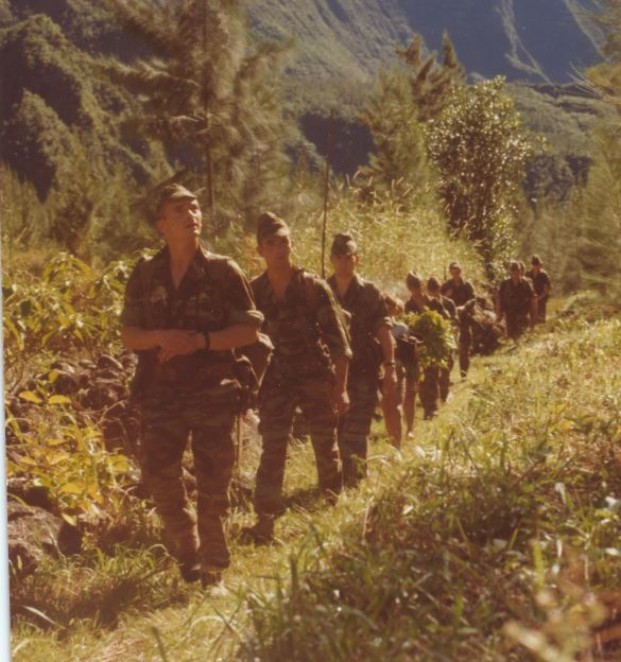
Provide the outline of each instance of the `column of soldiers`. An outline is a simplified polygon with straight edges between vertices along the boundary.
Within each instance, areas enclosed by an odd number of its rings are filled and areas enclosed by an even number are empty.
[[[395,324],[392,317],[400,312],[400,303],[358,274],[359,256],[355,240],[350,234],[336,234],[331,247],[332,274],[327,282],[297,266],[292,259],[293,242],[288,224],[269,211],[260,216],[257,225],[257,250],[265,263],[265,271],[249,282],[233,260],[208,252],[199,241],[203,217],[195,194],[176,183],[162,188],[154,201],[151,220],[166,244],[158,254],[138,262],[128,281],[121,318],[123,343],[139,356],[131,393],[141,412],[140,463],[143,483],[153,498],[170,549],[185,580],[217,587],[231,560],[224,523],[230,509],[229,492],[236,456],[235,423],[247,404],[248,371],[243,349],[256,343],[261,329],[271,340],[274,351],[257,393],[262,447],[254,496],[255,523],[243,530],[243,537],[259,545],[274,541],[276,519],[284,512],[283,487],[288,445],[296,410],[301,411],[307,422],[316,463],[318,487],[329,505],[335,502],[343,488],[355,488],[366,475],[368,443],[371,425],[380,397],[388,431],[396,447],[401,443],[401,386],[405,382],[403,405],[407,436],[413,435],[415,393],[419,392],[426,419],[436,415],[439,400],[448,400],[451,365],[428,368],[422,382],[397,359],[394,341],[403,325]],[[424,293],[422,280],[413,272],[405,279],[410,294],[405,311],[436,310],[459,330],[459,367],[464,378],[469,368],[470,338],[460,313],[475,293],[456,262],[450,265],[451,278],[441,285],[437,278],[428,279]],[[506,319],[508,335],[515,337],[523,326],[524,314],[543,317],[550,286],[539,259],[533,259],[532,285],[516,262],[510,265],[510,278],[501,284],[497,305],[498,319]],[[196,508],[191,504],[184,484],[182,458],[190,442],[197,485]],[[539,288],[545,298],[535,297],[533,287]]]

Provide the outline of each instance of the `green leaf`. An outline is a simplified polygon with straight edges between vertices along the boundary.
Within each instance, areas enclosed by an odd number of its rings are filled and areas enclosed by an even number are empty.
[[[53,395],[48,399],[47,403],[51,405],[71,404],[71,400],[69,397],[61,395]]]
[[[19,393],[18,397],[23,400],[31,403],[38,404],[42,404],[43,400],[35,393],[32,391],[24,391]]]

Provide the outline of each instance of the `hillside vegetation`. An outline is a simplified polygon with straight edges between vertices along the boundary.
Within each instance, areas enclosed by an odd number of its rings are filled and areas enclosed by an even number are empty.
[[[401,34],[409,2],[369,5],[367,0],[266,3],[265,18],[312,22],[319,40],[305,42],[308,68],[299,93],[282,82],[295,80],[294,45],[275,44],[249,29],[242,0],[109,0],[92,14],[93,0],[0,0],[0,67],[9,105],[0,112],[2,245],[7,483],[13,524],[32,509],[60,533],[27,547],[34,526],[13,535],[11,550],[12,657],[23,661],[150,659],[177,660],[539,660],[553,662],[618,660],[620,651],[621,407],[619,287],[621,244],[621,8],[617,0],[594,0],[603,58],[574,85],[508,83],[501,75],[485,81],[475,76],[447,34],[436,56],[420,34],[398,51],[399,64],[373,79],[370,67],[359,78],[354,62],[385,51],[381,29]],[[295,263],[321,274],[333,232],[351,231],[361,251],[360,274],[402,297],[406,272],[443,279],[449,262],[459,260],[479,293],[493,295],[508,261],[541,254],[557,297],[548,323],[473,365],[469,378],[454,385],[454,397],[433,421],[417,421],[414,438],[399,451],[389,444],[379,423],[374,429],[368,479],[330,507],[316,491],[312,454],[302,426],[296,429],[285,486],[287,511],[277,526],[277,545],[247,548],[237,534],[251,519],[250,494],[261,446],[254,418],[246,420],[229,527],[234,563],[226,575],[227,593],[210,593],[182,582],[138,473],[139,420],[127,393],[137,357],[121,347],[118,321],[128,276],[137,259],[162,244],[144,218],[158,186],[174,178],[197,192],[203,212],[204,244],[211,250],[234,257],[250,277],[264,269],[256,250],[255,223],[258,212],[269,208],[291,224]],[[477,44],[504,44],[492,28],[542,3],[508,0],[482,18]],[[559,10],[577,18],[578,2],[553,1],[533,29],[538,36]],[[334,77],[324,84],[313,69],[313,57],[334,54]],[[303,108],[328,108],[337,97],[344,112],[330,117]],[[438,2],[455,17],[475,3]],[[188,456],[186,485],[193,498],[196,488]],[[322,136],[316,149],[307,139],[309,125]],[[361,145],[374,147],[361,168]]]
[[[280,545],[268,549],[234,546],[234,564],[228,574],[229,595],[212,597],[179,584],[168,559],[149,546],[52,562],[16,590],[13,650],[15,660],[112,660],[123,656],[187,660],[208,659],[314,660],[327,659],[427,659],[441,654],[449,659],[571,660],[590,651],[595,660],[614,660],[620,638],[615,620],[621,593],[619,554],[621,473],[617,446],[621,438],[619,374],[606,367],[621,360],[621,323],[617,317],[590,322],[569,314],[517,347],[508,347],[495,357],[476,361],[471,383],[457,386],[455,398],[434,422],[419,422],[416,441],[398,453],[377,436],[371,455],[369,478],[359,491],[346,493],[334,509],[326,510],[313,498],[312,455],[307,444],[294,446],[286,489],[292,507],[279,528]],[[232,533],[251,516],[241,504],[230,521]]]

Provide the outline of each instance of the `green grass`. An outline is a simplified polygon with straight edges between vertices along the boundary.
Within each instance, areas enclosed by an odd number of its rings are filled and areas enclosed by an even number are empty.
[[[621,360],[621,323],[618,318],[592,322],[557,320],[519,347],[509,345],[493,357],[476,360],[469,382],[455,384],[454,397],[434,422],[418,422],[416,444],[408,443],[400,454],[383,441],[379,427],[371,449],[370,476],[360,490],[346,493],[336,507],[328,508],[313,492],[314,472],[308,443],[293,448],[285,486],[292,507],[277,525],[278,545],[268,549],[233,545],[233,565],[227,575],[228,596],[212,596],[181,584],[173,566],[164,556],[145,550],[97,560],[64,561],[32,578],[32,605],[63,627],[54,627],[27,610],[14,615],[13,650],[14,660],[227,660],[233,658],[271,660],[409,660],[414,659],[571,660],[591,649],[595,660],[616,659],[614,631],[605,627],[606,605],[621,595],[620,503],[621,373],[610,368]],[[230,521],[232,534],[253,518],[246,508],[237,508]],[[98,609],[117,597],[116,617],[107,623]],[[594,634],[614,639],[598,652]],[[257,452],[248,451],[246,468],[251,471]]]

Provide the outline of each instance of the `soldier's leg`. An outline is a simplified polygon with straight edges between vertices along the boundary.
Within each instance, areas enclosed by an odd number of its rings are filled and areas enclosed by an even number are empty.
[[[262,442],[262,451],[259,466],[257,471],[254,504],[255,510],[258,515],[267,515],[273,517],[283,514],[284,506],[282,497],[287,449],[292,428],[293,417],[296,404],[296,395],[293,389],[289,388],[285,385],[273,385],[265,382],[260,392],[259,415],[260,421],[259,426]]]
[[[302,384],[300,391],[300,407],[309,424],[310,434],[316,461],[319,488],[323,491],[336,495],[341,491],[342,481],[337,442],[337,418],[333,410],[330,400],[333,385],[331,381],[312,379]]]
[[[538,310],[538,320],[537,318],[538,323],[543,323],[546,321],[547,305],[547,300],[542,300],[540,298],[537,302]]]
[[[470,356],[472,337],[470,326],[466,321],[460,325],[459,346],[459,362],[461,378],[466,377],[470,363]]]
[[[428,419],[432,418],[437,414],[438,406],[439,391],[438,382],[439,368],[435,367],[429,367],[425,369],[424,380],[420,383],[419,394],[424,413],[424,418]]]
[[[226,568],[230,562],[230,555],[224,531],[224,523],[229,511],[229,491],[235,459],[234,433],[238,403],[236,392],[227,396],[209,399],[207,397],[201,409],[195,410],[192,428],[192,447],[197,485],[197,509],[200,546],[199,554],[204,572],[212,572]]]
[[[182,457],[187,444],[189,430],[178,408],[169,403],[159,402],[147,407],[143,407],[141,421],[140,462],[143,483],[152,497],[165,529],[166,537],[174,547],[171,551],[181,564],[182,572],[189,571],[197,560],[198,540],[195,516],[189,503],[182,475]]]
[[[356,486],[362,478],[366,477],[366,467],[368,436],[370,432],[373,415],[378,402],[378,385],[369,379],[353,377],[348,385],[348,393],[350,401],[349,410],[339,419],[338,432],[338,445],[342,463],[343,483],[346,487]]]
[[[439,372],[439,383],[440,397],[443,402],[447,401],[449,395],[450,385],[450,373],[453,367],[454,363],[452,351],[448,358],[448,364],[446,368],[441,368]]]
[[[418,378],[419,368],[417,363],[408,363],[404,368],[404,380],[405,384],[403,402],[403,409],[406,426],[406,434],[407,438],[413,438],[413,433],[415,413],[416,394],[418,390]]]

